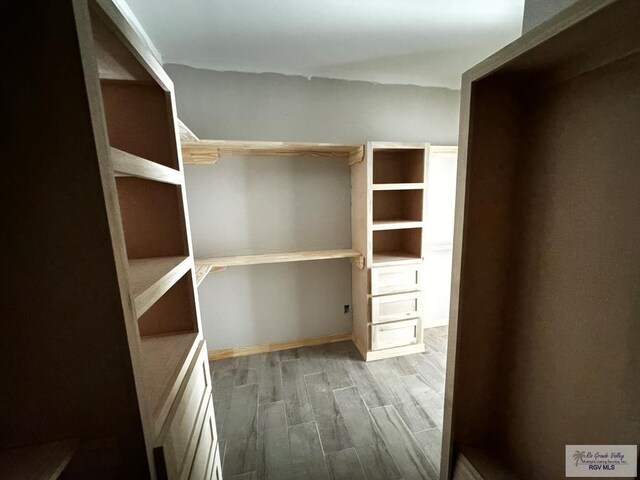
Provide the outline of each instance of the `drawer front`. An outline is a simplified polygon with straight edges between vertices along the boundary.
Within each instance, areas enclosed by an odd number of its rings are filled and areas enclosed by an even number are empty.
[[[418,333],[420,326],[420,322],[418,318],[412,320],[402,321],[375,325],[371,325],[371,349],[376,350],[411,345],[418,342]]]
[[[381,296],[371,298],[371,322],[374,324],[420,317],[422,313],[422,292],[407,293]]]
[[[158,445],[155,452],[158,468],[166,471],[167,478],[171,480],[186,478],[190,468],[195,451],[196,445],[211,393],[211,383],[208,362],[206,345],[203,340],[198,350],[172,407],[166,422],[159,437]]]
[[[213,415],[213,407],[211,398],[208,403],[208,407],[199,437],[195,453],[193,462],[189,476],[189,480],[207,480],[211,478],[215,457],[217,442],[217,436],[215,422]]]
[[[222,469],[220,456],[219,447],[215,447],[215,453],[214,462],[211,471],[209,479],[212,480],[223,480],[222,473]]]
[[[395,267],[377,267],[371,269],[371,295],[382,295],[416,291],[421,289],[421,265],[411,265]]]

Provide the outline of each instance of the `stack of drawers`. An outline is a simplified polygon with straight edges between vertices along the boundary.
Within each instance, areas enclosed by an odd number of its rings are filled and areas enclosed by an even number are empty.
[[[205,340],[201,341],[198,351],[194,357],[164,426],[158,438],[157,446],[154,451],[158,477],[179,480],[185,479],[194,480],[222,480],[218,444],[218,439],[212,401],[209,367]]]
[[[371,351],[413,345],[422,341],[421,328],[422,303],[421,280],[421,263],[407,265],[371,268],[370,294],[371,298]]]

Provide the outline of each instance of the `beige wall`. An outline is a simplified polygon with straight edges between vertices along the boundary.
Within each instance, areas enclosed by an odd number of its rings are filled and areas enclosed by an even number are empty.
[[[447,145],[457,143],[459,92],[450,90],[285,76],[274,74],[251,74],[200,70],[178,65],[164,65],[175,84],[179,116],[200,138],[360,143],[370,140],[425,141]],[[333,248],[350,248],[350,172],[343,161],[301,158],[222,158],[215,166],[186,166],[187,192],[196,257]],[[198,289],[205,336],[211,349],[275,342],[351,331],[351,316],[343,313],[344,305],[351,305],[351,264],[346,260],[325,261],[229,268],[225,273],[209,275]],[[433,253],[432,300],[427,316],[434,323],[445,316],[448,304],[450,252],[446,249]],[[451,178],[444,166],[442,179]]]

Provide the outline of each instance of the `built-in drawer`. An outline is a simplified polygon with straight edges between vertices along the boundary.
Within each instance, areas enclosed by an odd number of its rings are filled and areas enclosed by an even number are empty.
[[[195,453],[193,462],[189,476],[189,480],[208,480],[212,477],[217,447],[217,437],[215,421],[213,414],[213,406],[211,398],[208,403],[208,407],[199,437]]]
[[[413,319],[411,320],[373,325],[371,325],[371,350],[378,350],[409,345],[414,344],[418,342],[418,334],[420,326],[420,319]]]
[[[382,295],[415,291],[420,290],[421,274],[421,264],[413,265],[371,268],[371,295]]]
[[[213,480],[223,480],[222,474],[222,470],[219,446],[216,446],[214,454],[215,454],[214,458],[214,462],[211,471],[210,477],[207,477]]]
[[[170,411],[166,422],[158,438],[154,453],[158,472],[166,472],[166,477],[170,480],[181,480],[187,478],[195,452],[199,434],[200,434],[211,395],[211,382],[207,354],[206,343],[202,341]]]
[[[408,293],[371,297],[371,321],[373,324],[389,322],[406,319],[420,317],[422,313],[422,292],[412,292]]]

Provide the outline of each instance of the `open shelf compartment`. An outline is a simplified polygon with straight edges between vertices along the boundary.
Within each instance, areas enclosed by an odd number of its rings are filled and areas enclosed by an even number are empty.
[[[176,334],[142,337],[141,344],[142,371],[147,404],[152,416],[156,432],[160,431],[179,386],[187,371],[190,360],[193,356],[200,341],[197,332],[189,332]]]
[[[156,335],[192,332],[196,330],[197,325],[193,294],[192,277],[190,264],[185,272],[138,318],[138,326],[141,337]],[[182,270],[176,269],[177,274]]]
[[[381,149],[373,148],[373,184],[423,184],[425,177],[426,156],[427,152],[426,148],[416,149],[403,148],[391,149]]]
[[[127,253],[129,259],[170,256],[188,256],[188,250],[180,186],[163,183],[132,177],[117,177],[116,182],[121,216],[124,230]]]
[[[424,190],[384,190],[384,191],[373,191],[373,230],[387,230],[392,229],[421,227],[423,218]]]
[[[412,228],[408,229],[373,231],[373,251],[372,262],[373,266],[388,265],[395,265],[419,262],[422,258],[422,228]]]
[[[174,140],[176,131],[173,118],[170,95],[168,91],[152,76],[143,63],[138,60],[122,36],[110,29],[97,12],[92,11],[92,28],[99,73],[102,97],[110,145],[122,151],[173,169],[178,170],[178,153]]]

